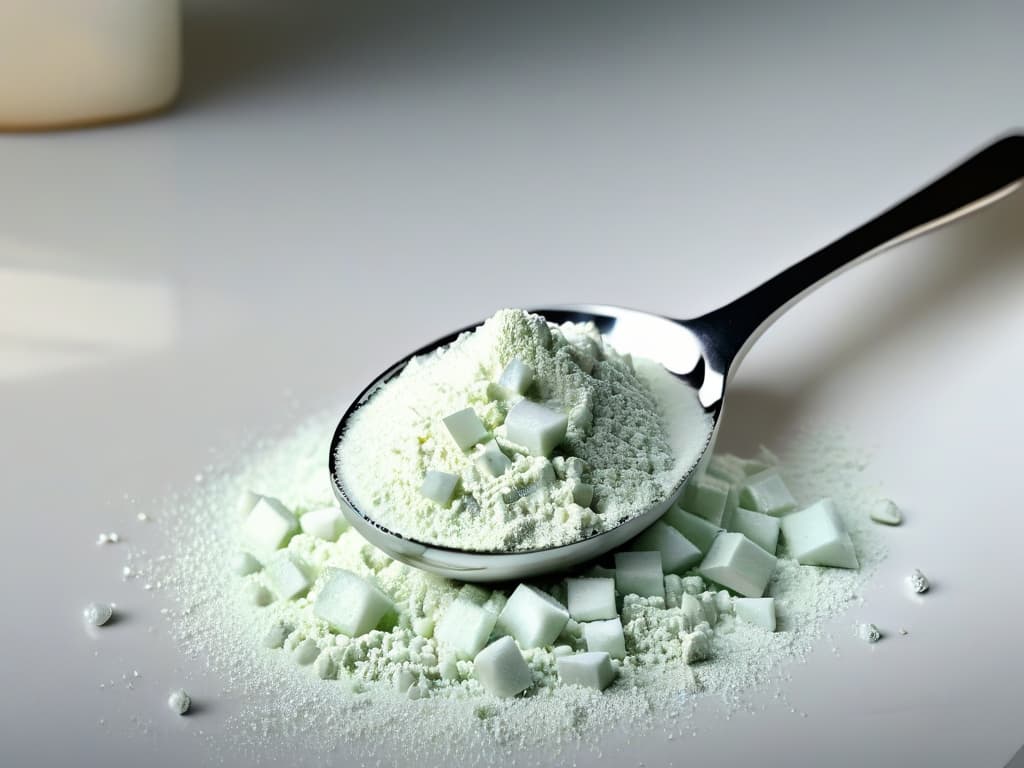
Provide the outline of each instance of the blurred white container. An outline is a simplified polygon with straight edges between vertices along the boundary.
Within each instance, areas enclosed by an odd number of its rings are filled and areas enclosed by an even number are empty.
[[[77,126],[141,116],[168,106],[178,93],[181,76],[181,0],[0,0],[0,130],[29,130]]]

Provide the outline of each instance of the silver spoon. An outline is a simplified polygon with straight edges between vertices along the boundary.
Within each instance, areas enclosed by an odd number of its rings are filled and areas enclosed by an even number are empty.
[[[915,194],[725,306],[694,319],[678,320],[640,311],[604,305],[570,305],[532,310],[554,323],[592,321],[618,351],[659,361],[666,369],[698,390],[700,401],[715,422],[703,454],[712,450],[720,422],[728,380],[754,341],[788,308],[832,277],[878,253],[973,212],[1016,191],[1024,182],[1024,135],[1010,135],[988,146]],[[350,418],[378,388],[400,373],[412,357],[426,354],[455,340],[459,334],[477,327],[479,322],[437,340],[398,361],[372,381],[346,410],[331,441],[329,472],[344,515],[363,537],[390,556],[410,565],[456,579],[479,582],[515,580],[565,569],[598,557],[628,542],[659,518],[677,498],[698,461],[664,502],[642,511],[616,527],[568,545],[518,552],[471,552],[416,541],[388,529],[373,520],[368,510],[359,510],[342,481],[336,456]]]

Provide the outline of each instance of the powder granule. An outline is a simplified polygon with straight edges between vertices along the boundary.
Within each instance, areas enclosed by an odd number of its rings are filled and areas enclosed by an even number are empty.
[[[859,638],[864,641],[872,644],[878,642],[882,636],[881,632],[875,624],[871,623],[862,623],[856,626],[856,631]]]
[[[908,582],[913,592],[920,594],[928,591],[930,587],[930,582],[920,569],[914,569],[908,577]]]
[[[191,707],[191,698],[187,692],[183,689],[175,689],[170,692],[167,701],[168,708],[174,713],[180,715],[185,715]]]
[[[113,608],[109,603],[93,602],[85,606],[82,613],[84,621],[88,624],[98,627],[105,625],[112,618],[113,612]]]
[[[615,526],[645,508],[664,500],[698,459],[712,427],[694,392],[650,361],[632,361],[607,345],[593,323],[552,325],[539,316],[519,310],[502,310],[474,331],[461,336],[447,348],[411,361],[401,375],[384,386],[353,416],[338,453],[341,477],[361,508],[384,526],[419,541],[471,550],[526,550],[570,543]],[[567,432],[554,460],[530,453],[507,438],[504,422],[511,408],[522,398],[497,384],[504,367],[516,359],[534,371],[528,398],[568,417]],[[468,407],[472,407],[513,464],[496,478],[478,467],[473,453],[459,449],[441,420]],[[425,498],[420,489],[427,470],[445,471],[461,478],[461,491],[447,508]],[[557,456],[577,457],[584,462],[582,478],[567,478]],[[593,503],[578,505],[575,491],[580,481],[593,487]],[[658,398],[672,399],[670,408]]]

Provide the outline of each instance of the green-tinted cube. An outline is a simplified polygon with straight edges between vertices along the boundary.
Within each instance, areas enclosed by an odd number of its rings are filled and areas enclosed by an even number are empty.
[[[242,526],[242,537],[247,549],[262,562],[266,562],[276,551],[287,544],[290,539],[298,530],[298,519],[278,500],[271,497],[259,497],[246,518]]]
[[[771,467],[748,478],[742,487],[739,500],[742,507],[775,516],[782,516],[796,508],[797,503],[778,471]]]
[[[775,554],[780,531],[780,518],[749,510],[739,507],[734,513],[728,530],[741,533],[771,554]]]
[[[729,484],[717,478],[706,475],[699,475],[689,480],[684,491],[682,506],[688,511],[708,521],[717,526],[721,527],[729,496],[730,488]]]
[[[532,454],[538,456],[549,456],[555,447],[564,439],[569,421],[566,416],[537,403],[527,400],[522,400],[509,411],[505,421],[506,433],[508,440],[524,447]]]
[[[656,551],[628,551],[615,553],[615,578],[617,591],[623,595],[633,594],[643,597],[655,596],[664,598],[664,578],[661,553]]]
[[[470,407],[452,414],[444,418],[443,422],[456,444],[464,451],[468,450],[478,443],[482,442],[489,438],[490,434],[474,409]]]
[[[305,564],[299,561],[287,551],[281,551],[270,558],[265,567],[265,572],[270,582],[272,590],[279,600],[286,600],[301,596],[310,588],[311,582]]]
[[[746,597],[758,597],[762,596],[775,569],[776,558],[739,533],[726,532],[719,535],[715,540],[700,566],[700,572],[702,576]]]
[[[437,470],[427,470],[420,491],[423,496],[442,506],[448,506],[455,493],[460,479],[457,475]]]
[[[505,473],[512,465],[512,461],[503,453],[495,440],[491,439],[482,445],[476,455],[476,462],[481,472],[490,477],[495,478]]]
[[[722,532],[722,528],[702,518],[688,512],[677,505],[670,508],[661,521],[676,529],[699,549],[702,554],[706,554],[716,536]]]
[[[584,622],[617,617],[615,598],[615,584],[613,578],[568,578],[566,581],[568,610],[571,617],[577,621]]]
[[[827,566],[854,569],[859,567],[857,556],[851,539],[831,499],[825,498],[805,509],[782,518],[781,529],[789,554],[801,564]]]
[[[614,680],[616,676],[615,668],[611,665],[609,654],[604,652],[586,652],[572,655],[560,656],[557,660],[557,667],[561,681],[566,684],[580,685],[601,691],[608,687]]]
[[[331,568],[327,570],[324,582],[314,603],[314,614],[328,623],[333,630],[353,637],[363,635],[376,627],[384,616],[394,607],[391,601],[377,586],[347,570]]]
[[[499,379],[499,385],[504,389],[515,394],[524,395],[534,379],[534,371],[530,366],[515,357],[506,365]]]
[[[581,623],[584,639],[588,651],[607,652],[613,659],[625,659],[625,644],[623,628],[620,618],[616,616],[611,619]]]
[[[660,553],[662,562],[663,573],[681,573],[698,564],[703,556],[701,550],[691,542],[677,529],[658,520],[630,543],[630,549],[637,551],[656,551]]]
[[[476,676],[485,689],[493,695],[503,698],[511,697],[529,688],[533,683],[532,674],[513,638],[506,636],[496,640],[477,654],[474,660],[474,665]]]
[[[498,616],[469,600],[458,598],[451,603],[435,626],[434,637],[443,648],[452,652],[462,659],[471,659],[484,648],[494,628]]]

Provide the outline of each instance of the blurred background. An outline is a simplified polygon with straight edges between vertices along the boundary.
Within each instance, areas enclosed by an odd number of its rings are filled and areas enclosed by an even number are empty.
[[[5,378],[96,356],[99,347],[132,348],[243,333],[270,336],[312,326],[366,360],[363,317],[372,316],[377,333],[417,340],[482,317],[501,304],[597,299],[685,316],[715,306],[873,214],[993,136],[1024,123],[1020,3],[645,3],[642,10],[625,3],[355,2],[202,0],[184,2],[182,91],[177,105],[153,119],[88,130],[0,136],[0,264]],[[69,310],[25,319],[48,298]],[[92,325],[93,305],[107,308]]]
[[[1024,5],[1014,0],[872,2],[564,2],[184,0],[181,28],[181,89],[170,108],[146,119],[72,130],[0,134],[0,461],[5,506],[27,516],[25,536],[40,543],[59,519],[62,570],[40,574],[35,591],[54,595],[71,630],[90,584],[121,590],[115,566],[97,561],[90,542],[131,507],[186,484],[215,457],[229,457],[244,435],[283,434],[304,414],[342,404],[388,363],[426,341],[505,307],[594,301],[690,317],[718,306],[872,216],[998,135],[1024,127]],[[860,441],[872,445],[895,494],[1004,509],[1018,472],[1020,334],[1024,329],[1024,204],[1018,195],[951,229],[873,260],[809,298],[776,325],[741,367],[721,439],[738,451],[775,440],[792,425],[817,418],[849,423]],[[870,724],[901,745],[893,753],[864,743],[850,760],[901,755],[916,766],[912,743],[937,732],[932,763],[1002,765],[1022,741],[995,668],[973,670],[975,693],[925,719],[915,707],[951,702],[925,687]],[[15,695],[0,698],[3,740],[56,765],[61,745],[30,742],[20,725],[58,715],[68,724],[67,744],[95,743],[98,709],[126,718],[127,704],[94,703],[96,668],[91,653],[25,632],[6,638],[11,659],[50,660],[53,681],[10,672]],[[975,446],[989,486],[938,491],[933,480],[962,471],[964,451],[929,452],[957,441]],[[809,688],[820,739],[843,739],[845,711],[822,690]],[[987,544],[949,524],[930,533],[934,553],[985,552]],[[11,586],[44,545],[34,543],[0,563]],[[113,750],[127,761],[167,738],[159,715],[154,734]],[[28,595],[14,589],[4,595],[9,609],[43,617]],[[158,638],[149,669],[183,663]],[[108,646],[128,659],[139,643],[114,637]],[[904,668],[928,680],[935,670],[903,658]]]

